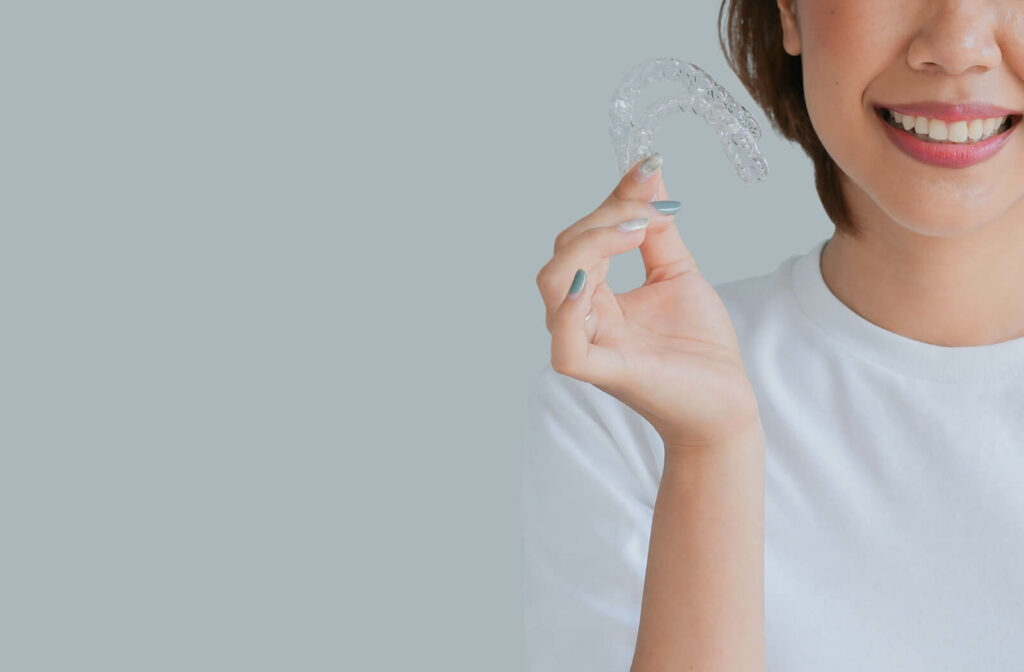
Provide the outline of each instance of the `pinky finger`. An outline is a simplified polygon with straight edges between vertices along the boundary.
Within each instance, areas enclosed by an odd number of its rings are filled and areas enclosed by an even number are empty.
[[[590,309],[594,287],[587,283],[585,270],[580,269],[575,276],[572,287],[561,305],[555,312],[553,320],[551,362],[555,370],[569,376],[600,385],[607,384],[616,379],[621,359],[613,350],[591,344],[585,319]]]

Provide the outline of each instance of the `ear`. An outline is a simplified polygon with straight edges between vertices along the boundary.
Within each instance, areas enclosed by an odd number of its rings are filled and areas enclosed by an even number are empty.
[[[802,51],[802,47],[796,10],[796,0],[777,0],[778,7],[780,12],[781,25],[783,33],[783,46],[788,55],[795,56],[800,55]]]

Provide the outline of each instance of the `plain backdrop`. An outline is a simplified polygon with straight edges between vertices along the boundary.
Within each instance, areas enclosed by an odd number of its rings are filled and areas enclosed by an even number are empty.
[[[670,117],[656,138],[670,195],[685,204],[676,219],[684,238],[712,283],[765,274],[833,232],[814,192],[811,165],[797,146],[779,139],[726,65],[717,40],[717,2],[505,2],[377,3],[241,0],[46,2],[5,2],[0,31],[0,186],[0,669],[16,671],[309,670],[518,670],[522,668],[521,531],[517,514],[526,393],[551,351],[535,275],[550,258],[556,234],[598,206],[619,180],[608,134],[608,102],[622,75],[640,61],[665,56],[698,63],[761,121],[770,177],[759,185],[742,184],[709,127],[692,115]],[[643,283],[642,259],[634,250],[613,260],[609,283],[620,293]]]

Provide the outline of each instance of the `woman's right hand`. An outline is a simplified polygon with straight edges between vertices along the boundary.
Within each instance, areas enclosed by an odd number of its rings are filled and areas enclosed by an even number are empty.
[[[591,383],[628,405],[650,422],[665,442],[666,450],[685,450],[723,445],[748,432],[760,421],[756,397],[743,365],[733,324],[721,298],[702,274],[675,225],[674,216],[659,213],[648,201],[668,199],[660,167],[660,155],[652,156],[657,171],[642,182],[635,177],[643,161],[633,166],[599,207],[558,234],[552,259],[539,272],[536,279],[547,309],[547,326],[552,335],[551,363],[555,371]],[[605,281],[611,257],[639,246],[646,270],[646,282],[632,291],[616,295]],[[648,217],[649,227],[628,233],[617,230],[617,223]],[[586,271],[584,289],[576,298],[566,297],[578,269]]]

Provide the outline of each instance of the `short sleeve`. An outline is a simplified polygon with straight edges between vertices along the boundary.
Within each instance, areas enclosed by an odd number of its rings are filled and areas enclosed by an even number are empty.
[[[628,672],[636,645],[652,519],[664,458],[663,444],[653,427],[630,407],[591,384],[553,371],[549,363],[534,379],[528,398],[520,502],[524,572],[524,634],[526,671],[531,672]]]

